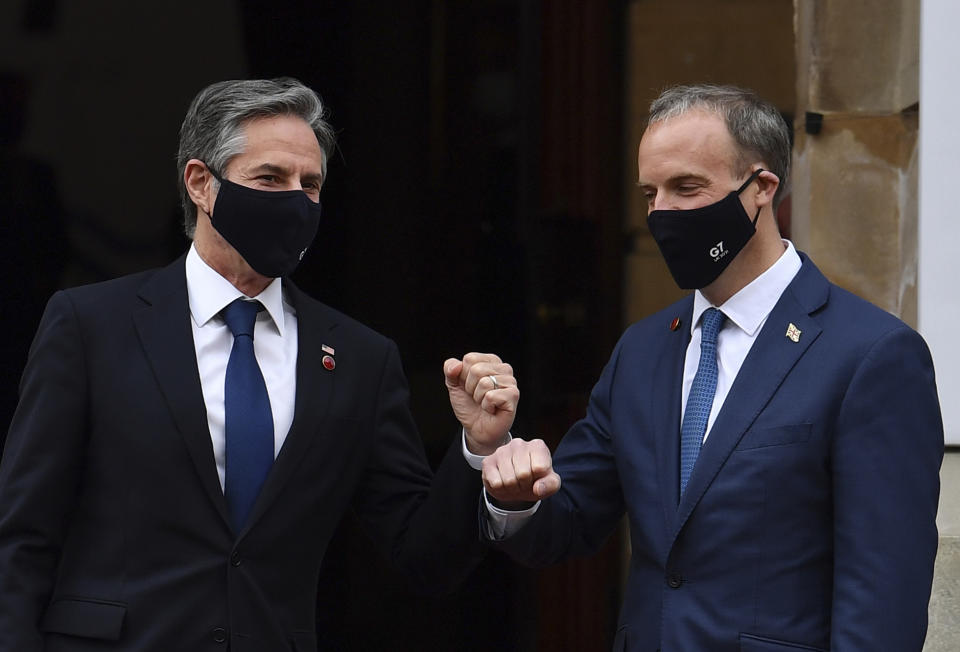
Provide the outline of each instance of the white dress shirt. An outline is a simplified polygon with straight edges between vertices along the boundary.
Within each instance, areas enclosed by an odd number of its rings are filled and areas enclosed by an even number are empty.
[[[704,439],[708,436],[710,430],[748,353],[767,318],[783,293],[801,268],[801,260],[790,240],[784,240],[785,251],[772,266],[720,306],[716,305],[727,317],[718,335],[718,380],[713,404]],[[693,379],[699,364],[701,335],[700,318],[707,309],[714,306],[697,290],[694,296],[694,304],[691,322],[691,339],[686,350],[682,389],[681,421],[685,409]],[[488,534],[495,540],[505,538],[516,532],[539,507],[539,502],[526,511],[510,512],[492,506],[484,493],[488,515]],[[467,459],[474,465],[477,455]],[[678,439],[681,424],[677,423]]]
[[[686,407],[692,383],[699,364],[701,336],[701,317],[708,308],[717,307],[727,316],[719,333],[717,342],[718,376],[714,400],[704,438],[705,440],[750,349],[770,313],[787,287],[800,269],[801,261],[792,243],[784,239],[786,250],[772,266],[720,306],[712,306],[699,290],[695,291],[691,327],[691,339],[686,350],[682,389],[681,420]]]
[[[233,343],[233,336],[219,312],[237,298],[246,297],[239,290],[205,263],[192,245],[186,257],[186,278],[194,344],[210,434],[220,483],[223,489],[225,474],[225,429],[224,388],[226,368]],[[254,333],[254,351],[266,384],[274,423],[274,458],[279,453],[293,420],[296,390],[296,365],[298,348],[296,312],[283,296],[281,279],[275,279],[256,298],[266,308],[257,315]]]

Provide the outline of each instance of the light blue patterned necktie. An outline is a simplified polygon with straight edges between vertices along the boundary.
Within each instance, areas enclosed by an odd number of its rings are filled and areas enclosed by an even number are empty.
[[[697,372],[692,383],[681,425],[680,495],[683,495],[701,448],[712,407],[718,378],[717,352],[717,336],[726,317],[724,313],[715,308],[710,308],[702,314],[700,356]]]
[[[244,524],[274,459],[274,428],[271,408],[265,382],[255,356],[253,341],[256,316],[262,306],[259,302],[236,299],[222,311],[223,318],[234,337],[225,377],[225,433],[226,445],[225,496],[234,532],[239,533]]]

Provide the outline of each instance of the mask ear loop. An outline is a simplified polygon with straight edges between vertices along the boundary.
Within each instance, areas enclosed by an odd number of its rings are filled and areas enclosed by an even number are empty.
[[[759,168],[745,181],[737,191],[737,195],[741,194],[761,173],[765,171],[763,168]],[[758,207],[756,214],[752,221],[752,224],[755,228],[758,220],[761,209]]]
[[[217,182],[217,183],[221,185],[223,184],[223,180],[220,175],[215,172],[211,166],[204,161],[204,165],[205,165],[208,171]],[[210,213],[206,213],[208,217],[212,219],[212,210]]]
[[[204,162],[204,164],[212,176],[221,184],[223,180],[222,177],[216,172],[214,170],[210,165]],[[749,180],[748,183],[741,188],[741,191],[749,184]]]

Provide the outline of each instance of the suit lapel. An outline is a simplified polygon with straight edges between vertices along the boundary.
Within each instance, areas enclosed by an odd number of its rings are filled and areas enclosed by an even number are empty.
[[[146,305],[133,314],[133,320],[143,348],[174,421],[184,440],[205,492],[221,514],[225,523],[229,523],[224,496],[219,483],[199,374],[191,326],[186,283],[185,256],[158,272],[141,288],[139,295]]]
[[[679,497],[679,438],[683,372],[686,350],[690,340],[690,321],[692,317],[693,303],[692,296],[680,306],[676,315],[667,315],[671,319],[675,317],[681,319],[675,330],[670,330],[664,339],[660,355],[652,375],[655,380],[650,386],[652,412],[654,416],[654,432],[668,435],[655,437],[658,474],[661,488],[660,492],[667,532],[672,532],[677,513]]]
[[[332,313],[321,304],[306,295],[291,283],[285,283],[289,298],[297,313],[298,352],[296,373],[297,377],[294,418],[284,443],[266,479],[241,535],[254,526],[259,519],[280,494],[283,487],[305,455],[306,451],[319,431],[334,391],[337,374],[324,368],[321,361],[325,353],[321,347],[325,344],[338,348],[333,332],[338,324]]]
[[[803,264],[800,271],[772,310],[744,362],[717,418],[703,446],[678,509],[674,537],[678,533],[741,438],[779,388],[789,372],[819,335],[822,329],[810,315],[825,303],[829,289],[828,282],[806,257],[802,256]],[[800,336],[796,342],[786,335],[790,323],[800,330]]]

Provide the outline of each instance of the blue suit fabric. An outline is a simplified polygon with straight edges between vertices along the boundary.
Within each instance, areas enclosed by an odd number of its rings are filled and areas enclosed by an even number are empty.
[[[829,282],[804,254],[802,267],[771,312],[748,355],[701,450],[683,496],[679,492],[681,383],[690,329],[670,330],[675,317],[690,324],[692,295],[635,324],[623,334],[591,395],[586,416],[572,427],[555,450],[554,467],[563,480],[561,492],[546,500],[521,532],[496,544],[517,560],[537,567],[596,551],[626,515],[629,524],[631,557],[614,649],[641,652],[783,652],[791,650],[913,652],[922,649],[938,534],[935,525],[943,435],[932,361],[922,337],[898,319]],[[800,334],[796,342],[786,333],[791,323]]]

